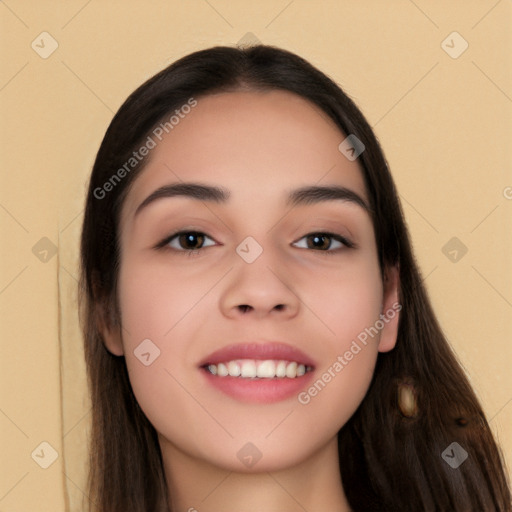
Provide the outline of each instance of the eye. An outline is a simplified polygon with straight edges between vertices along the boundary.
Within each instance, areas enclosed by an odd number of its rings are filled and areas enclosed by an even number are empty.
[[[214,241],[204,233],[196,231],[180,231],[167,238],[159,244],[162,247],[169,247],[178,251],[197,251],[211,245],[215,245]],[[213,243],[205,243],[207,239]]]
[[[310,233],[295,243],[297,247],[316,250],[324,252],[333,252],[344,247],[353,247],[353,244],[349,240],[342,236],[331,233]],[[301,241],[305,240],[305,242]]]

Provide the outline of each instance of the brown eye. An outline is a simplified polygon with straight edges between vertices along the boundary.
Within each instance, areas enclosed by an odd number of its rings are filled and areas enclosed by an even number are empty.
[[[180,234],[178,239],[180,246],[185,249],[197,249],[201,248],[205,238],[203,234],[192,232]]]
[[[341,236],[329,233],[309,233],[294,244],[298,247],[315,250],[328,253],[335,253],[336,249],[340,249],[344,247],[354,247],[348,240]]]
[[[331,242],[331,237],[327,235],[321,234],[315,234],[313,235],[309,235],[306,237],[308,241],[307,244],[309,249],[318,249],[325,250],[330,248]]]
[[[181,231],[169,237],[161,243],[161,247],[169,247],[177,251],[186,252],[197,251],[211,245],[215,245],[214,241],[204,233],[195,231]]]

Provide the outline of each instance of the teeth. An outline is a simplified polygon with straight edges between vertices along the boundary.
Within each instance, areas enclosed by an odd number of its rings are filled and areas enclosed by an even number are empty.
[[[230,376],[234,377],[238,377],[241,373],[241,369],[239,364],[235,361],[230,361],[227,366],[228,370]]]
[[[221,363],[217,365],[217,375],[221,377],[224,377],[228,375],[228,371],[227,366]]]
[[[296,362],[292,362],[288,364],[286,368],[286,377],[291,378],[292,378],[296,377],[297,373],[297,364]]]
[[[287,365],[285,361],[279,361],[276,367],[276,377],[281,378],[285,377],[286,375],[286,367]]]
[[[274,361],[270,360],[266,361],[264,361],[259,364],[257,368],[257,377],[260,378],[273,378],[275,375],[276,365]]]
[[[270,360],[256,360],[249,359],[245,360],[237,360],[216,364],[211,364],[206,367],[211,374],[221,377],[227,376],[245,378],[294,378],[303,376],[305,373],[312,370],[312,368],[296,362]]]
[[[243,361],[241,365],[241,377],[248,378],[256,377],[257,373],[257,369],[255,361]]]

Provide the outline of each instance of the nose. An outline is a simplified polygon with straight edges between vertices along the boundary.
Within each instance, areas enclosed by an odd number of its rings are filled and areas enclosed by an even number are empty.
[[[283,320],[292,318],[298,314],[300,307],[300,301],[293,287],[290,273],[285,271],[282,265],[278,265],[276,259],[271,257],[268,250],[264,251],[253,263],[247,263],[241,259],[235,262],[235,267],[228,275],[228,280],[225,284],[220,299],[220,308],[225,316],[234,319],[249,315],[253,318],[263,318],[270,317]]]

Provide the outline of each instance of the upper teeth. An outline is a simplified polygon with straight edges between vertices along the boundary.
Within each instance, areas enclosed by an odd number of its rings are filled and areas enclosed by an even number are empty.
[[[207,369],[213,374],[222,377],[228,376],[246,378],[292,378],[299,377],[312,369],[300,363],[280,360],[261,360],[245,359],[243,360],[235,360],[223,363],[207,365]]]

